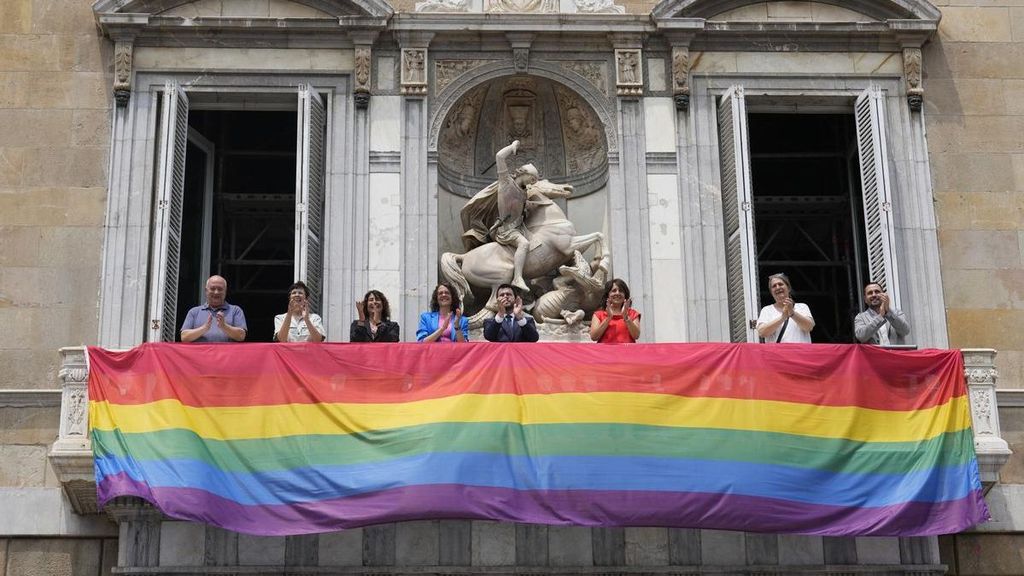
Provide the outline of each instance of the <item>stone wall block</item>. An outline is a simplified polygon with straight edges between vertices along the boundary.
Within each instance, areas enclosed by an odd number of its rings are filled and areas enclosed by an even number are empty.
[[[1009,9],[1005,7],[990,6],[980,7],[957,7],[947,6],[942,9],[943,16],[939,24],[938,33],[940,40],[952,42],[1008,42],[1012,39],[1011,23]]]
[[[0,147],[0,186],[5,187],[14,187],[20,185],[23,179],[25,160],[28,149],[22,148]]]
[[[822,538],[818,536],[784,535],[778,535],[779,565],[808,565],[823,564],[824,556]]]
[[[0,445],[30,445],[49,446],[57,436],[58,422],[60,410],[59,406],[51,407],[0,407]],[[21,463],[11,463],[4,466],[19,465]],[[0,382],[0,388],[8,388]],[[25,385],[16,388],[30,388]]]
[[[320,566],[362,566],[362,553],[363,531],[362,527],[338,532],[320,534],[320,541],[319,560]]]
[[[285,560],[285,537],[256,536],[243,534],[239,534],[237,544],[239,565],[245,566],[256,565],[283,565]]]
[[[19,349],[0,349],[0,366],[9,367],[4,371],[0,373],[0,387],[5,388],[24,389],[52,389],[57,378],[57,372],[59,368],[59,357],[51,352],[21,348]],[[57,427],[57,418],[53,417],[52,426]],[[50,443],[56,435],[55,432],[46,443]]]
[[[438,564],[439,557],[438,540],[438,521],[414,521],[398,523],[396,527],[395,544],[396,551],[395,556],[397,564],[414,566],[421,565],[432,566]]]
[[[591,530],[585,527],[575,526],[548,526],[548,554],[550,566],[593,566],[593,548]]]
[[[732,565],[743,564],[746,556],[745,533],[719,530],[701,530],[701,562],[705,565]]]
[[[94,539],[14,539],[9,541],[7,549],[6,576],[77,576],[81,574],[99,574],[101,562],[101,541]]]
[[[951,267],[962,269],[991,270],[1020,267],[1021,256],[1016,230],[950,230],[940,229],[939,237],[942,248],[942,263],[944,269]]]
[[[26,34],[31,32],[32,0],[6,0],[0,4],[0,34]]]
[[[56,71],[61,70],[60,61],[60,37],[53,35],[0,35],[0,72],[7,71]],[[87,21],[92,24],[91,16]]]
[[[0,462],[8,463],[0,467],[0,486],[11,487],[40,487],[45,485],[45,477],[47,465],[46,453],[49,448],[45,445],[0,445]]]
[[[1024,551],[1020,544],[1020,536],[1013,534],[998,535],[988,534],[959,534],[954,536],[956,545],[957,574],[961,576],[1018,576],[1024,573]]]
[[[205,525],[196,523],[180,521],[164,521],[159,524],[159,537],[156,543],[150,543],[149,546],[155,545],[159,546],[159,566],[202,566],[204,562],[206,535]],[[148,529],[144,526],[149,522],[139,522],[141,532]]]
[[[472,565],[472,522],[467,520],[441,520],[438,524],[438,565],[461,566]]]
[[[472,521],[471,561],[473,566],[510,566],[516,563],[516,524],[483,521]]]
[[[72,111],[66,110],[0,109],[0,126],[4,126],[4,130],[0,131],[0,146],[9,147],[21,146],[28,147],[42,147],[67,145],[71,142],[69,137],[72,124]]]
[[[625,528],[625,564],[631,566],[665,566],[669,564],[669,528]]]

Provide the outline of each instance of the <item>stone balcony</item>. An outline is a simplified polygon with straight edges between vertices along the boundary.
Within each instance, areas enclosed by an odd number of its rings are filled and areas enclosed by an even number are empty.
[[[902,575],[943,574],[936,538],[830,538],[687,529],[553,527],[465,520],[419,521],[366,527],[327,534],[271,538],[242,535],[211,526],[171,520],[147,503],[135,498],[116,498],[103,510],[120,525],[118,574],[212,574],[216,573],[393,575],[416,574],[517,574],[665,575],[721,573],[751,575],[814,574]],[[98,514],[92,452],[88,432],[88,366],[84,347],[61,348],[62,366],[59,372],[62,394],[59,436],[48,457],[76,513]],[[986,491],[999,481],[999,472],[1012,453],[1001,436],[996,389],[995,349],[963,349],[977,457]]]

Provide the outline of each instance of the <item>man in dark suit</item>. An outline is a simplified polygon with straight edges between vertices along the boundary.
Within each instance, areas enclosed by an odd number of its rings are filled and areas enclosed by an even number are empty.
[[[515,288],[510,284],[506,283],[499,286],[496,295],[498,306],[498,312],[494,318],[489,318],[484,321],[483,332],[485,339],[492,342],[535,342],[539,340],[539,335],[533,317],[524,312],[522,300],[516,293]]]

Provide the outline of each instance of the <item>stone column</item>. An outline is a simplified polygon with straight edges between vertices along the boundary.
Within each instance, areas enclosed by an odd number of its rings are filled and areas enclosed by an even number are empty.
[[[612,259],[613,275],[626,280],[630,287],[633,306],[645,314],[641,341],[650,342],[655,340],[656,318],[653,312],[651,257],[646,157],[646,142],[642,96],[643,91],[642,38],[638,35],[625,35],[612,35],[610,39],[615,50],[616,81],[619,140],[618,171],[613,171],[610,165],[609,189]]]
[[[999,470],[1006,462],[1012,453],[1007,443],[1001,436],[996,393],[997,372],[994,365],[994,359],[997,352],[993,349],[963,349],[966,382],[968,389],[975,445],[982,482],[987,489],[997,482]]]
[[[401,109],[401,232],[402,236],[401,285],[403,289],[402,316],[400,320],[406,340],[411,340],[418,324],[419,313],[426,308],[432,287],[436,283],[438,254],[436,229],[437,223],[437,211],[436,186],[432,187],[428,172],[428,145],[429,113],[427,100],[428,84],[428,47],[433,34],[427,33],[407,33],[398,35],[401,48],[400,77],[403,99]]]

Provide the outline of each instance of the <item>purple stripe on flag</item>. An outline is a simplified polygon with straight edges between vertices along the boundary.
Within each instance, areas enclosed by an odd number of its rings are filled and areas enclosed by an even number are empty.
[[[775,533],[838,536],[920,536],[956,533],[989,519],[989,513],[979,489],[961,499],[936,503],[916,502],[873,508],[829,506],[758,497],[705,493],[578,490],[574,491],[518,491],[510,489],[447,484],[413,486],[349,497],[288,505],[245,506],[198,489],[149,487],[122,474],[104,477],[97,487],[100,504],[119,496],[138,496],[153,503],[169,516],[184,520],[199,521],[246,534],[274,536],[332,531],[388,522],[427,519],[479,519],[552,525],[693,527]]]

